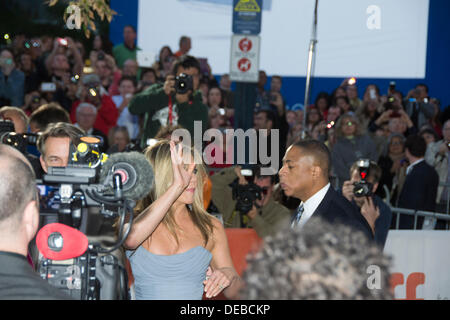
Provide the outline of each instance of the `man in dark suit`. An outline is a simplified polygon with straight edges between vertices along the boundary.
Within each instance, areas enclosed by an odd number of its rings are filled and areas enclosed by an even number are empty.
[[[329,180],[329,174],[331,166],[331,158],[329,150],[323,143],[313,140],[308,140],[299,142],[290,146],[287,150],[283,160],[283,165],[279,172],[280,180],[280,185],[287,196],[291,196],[302,200],[298,209],[293,218],[292,227],[303,228],[311,217],[320,217],[332,224],[339,223],[347,225],[364,233],[368,238],[373,239],[373,233],[371,228],[365,219],[349,201],[331,187]]]
[[[70,298],[40,278],[33,270],[27,258],[28,246],[37,231],[39,219],[35,178],[31,165],[19,155],[14,155],[15,149],[7,153],[3,152],[0,155],[0,264],[1,268],[0,277],[0,299],[26,300],[35,299],[70,299]]]
[[[417,210],[434,212],[439,181],[439,177],[435,169],[426,163],[424,159],[427,146],[425,140],[420,136],[416,135],[412,135],[407,138],[405,145],[405,155],[409,162],[406,172],[406,178],[399,197],[398,207],[403,208]],[[414,229],[414,216],[408,215],[400,215],[399,229]],[[424,217],[418,217],[417,222],[416,229],[422,229],[422,226],[427,229],[433,229],[428,219],[424,221]]]

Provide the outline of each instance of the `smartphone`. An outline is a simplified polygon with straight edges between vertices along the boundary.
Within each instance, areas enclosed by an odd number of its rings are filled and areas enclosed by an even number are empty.
[[[43,82],[41,85],[41,89],[39,89],[43,92],[55,92],[56,90],[56,84],[52,82]]]
[[[218,110],[220,115],[223,116],[225,116],[226,112],[224,108],[219,108],[219,110]]]
[[[370,97],[372,99],[376,99],[376,93],[375,89],[371,88],[369,91]]]

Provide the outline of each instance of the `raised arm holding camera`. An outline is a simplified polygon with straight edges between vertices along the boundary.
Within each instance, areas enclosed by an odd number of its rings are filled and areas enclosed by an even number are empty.
[[[172,74],[167,76],[164,84],[156,84],[148,88],[142,92],[134,96],[128,107],[131,114],[140,115],[144,115],[144,125],[141,146],[147,146],[147,139],[154,137],[161,126],[172,125],[180,125],[188,130],[194,136],[194,121],[201,121],[205,130],[208,123],[208,108],[203,104],[201,92],[199,90],[200,65],[197,59],[191,56],[183,56],[174,62]]]
[[[391,225],[392,213],[389,206],[382,201],[375,193],[378,187],[382,172],[380,167],[374,162],[367,159],[362,159],[355,162],[350,169],[350,180],[344,182],[342,189],[342,193],[345,198],[357,206],[361,214],[367,221],[371,228],[374,235],[374,240],[380,247],[384,247],[390,225]]]
[[[267,176],[261,175],[259,167],[247,176],[242,175],[250,169],[243,169],[239,166],[234,166],[222,170],[211,177],[212,185],[212,201],[222,215],[225,227],[240,228],[249,227],[254,228],[258,235],[262,237],[274,234],[285,227],[289,226],[290,212],[287,208],[275,201],[272,196],[275,179],[275,175]]]

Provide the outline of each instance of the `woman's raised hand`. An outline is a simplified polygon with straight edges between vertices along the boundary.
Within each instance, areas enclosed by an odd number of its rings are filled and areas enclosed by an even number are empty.
[[[173,185],[177,186],[183,190],[188,186],[193,175],[193,171],[195,167],[195,162],[191,163],[186,170],[183,163],[183,148],[180,142],[177,146],[173,141],[170,141],[171,158],[172,162],[173,178]]]

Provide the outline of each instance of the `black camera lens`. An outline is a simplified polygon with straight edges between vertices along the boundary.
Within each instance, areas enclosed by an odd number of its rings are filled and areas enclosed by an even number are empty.
[[[192,76],[183,73],[176,77],[175,82],[175,89],[177,94],[186,94],[189,90],[193,90],[193,80]]]

